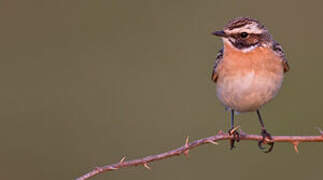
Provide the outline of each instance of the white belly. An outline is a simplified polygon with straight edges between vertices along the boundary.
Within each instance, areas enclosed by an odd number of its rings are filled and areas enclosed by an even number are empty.
[[[217,86],[217,95],[221,102],[227,107],[235,110],[239,112],[243,112],[254,111],[258,109],[266,103],[276,96],[281,86],[283,79],[283,74],[266,73],[266,75],[262,74],[256,74],[253,70],[248,73],[240,74],[239,73],[229,77],[227,76],[218,81]]]

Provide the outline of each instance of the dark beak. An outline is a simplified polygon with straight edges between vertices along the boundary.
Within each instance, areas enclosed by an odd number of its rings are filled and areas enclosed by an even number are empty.
[[[216,31],[212,33],[214,35],[220,37],[227,37],[227,34],[223,31]]]

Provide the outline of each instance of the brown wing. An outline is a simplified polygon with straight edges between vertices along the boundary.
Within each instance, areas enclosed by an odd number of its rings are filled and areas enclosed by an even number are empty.
[[[218,65],[221,61],[223,57],[223,49],[221,49],[218,53],[216,57],[216,58],[213,68],[212,75],[211,79],[216,83],[218,76],[217,71],[217,67]]]
[[[285,73],[289,71],[290,68],[284,52],[280,44],[276,42],[274,42],[273,45],[273,47],[272,47],[275,53],[281,57],[282,58],[282,62],[284,69],[284,71]]]

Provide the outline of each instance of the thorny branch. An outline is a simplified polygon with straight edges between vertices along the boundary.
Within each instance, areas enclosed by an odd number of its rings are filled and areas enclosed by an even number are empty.
[[[97,167],[89,172],[78,178],[75,180],[85,180],[102,173],[107,171],[111,171],[126,167],[142,165],[149,170],[151,169],[148,164],[150,162],[168,158],[174,156],[178,156],[182,154],[187,156],[190,150],[201,145],[210,143],[213,144],[218,144],[217,141],[233,139],[233,136],[220,130],[216,135],[194,141],[189,144],[189,138],[187,137],[184,145],[176,149],[166,152],[158,154],[147,156],[146,157],[133,160],[125,161],[126,157],[123,157],[118,163],[106,165],[101,167]],[[272,136],[271,142],[285,142],[290,143],[294,146],[294,150],[298,153],[298,147],[299,143],[304,142],[323,142],[323,131],[320,130],[320,136]],[[244,140],[259,141],[263,139],[263,137],[259,135],[247,134],[240,130],[240,140]]]

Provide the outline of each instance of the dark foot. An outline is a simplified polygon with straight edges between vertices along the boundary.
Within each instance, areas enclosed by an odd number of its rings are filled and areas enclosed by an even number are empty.
[[[272,138],[270,134],[264,129],[263,129],[261,133],[261,134],[263,138],[262,140],[258,141],[258,147],[262,150],[266,149],[261,145],[266,144],[270,145],[269,146],[268,150],[263,151],[266,153],[267,153],[271,152],[274,146],[274,142],[271,142]]]
[[[230,147],[231,151],[235,146],[234,145],[235,141],[239,142],[240,140],[240,135],[237,131],[238,128],[232,128],[230,129],[229,129],[228,133],[230,134],[228,135],[233,135],[233,137],[234,138],[230,139]]]

